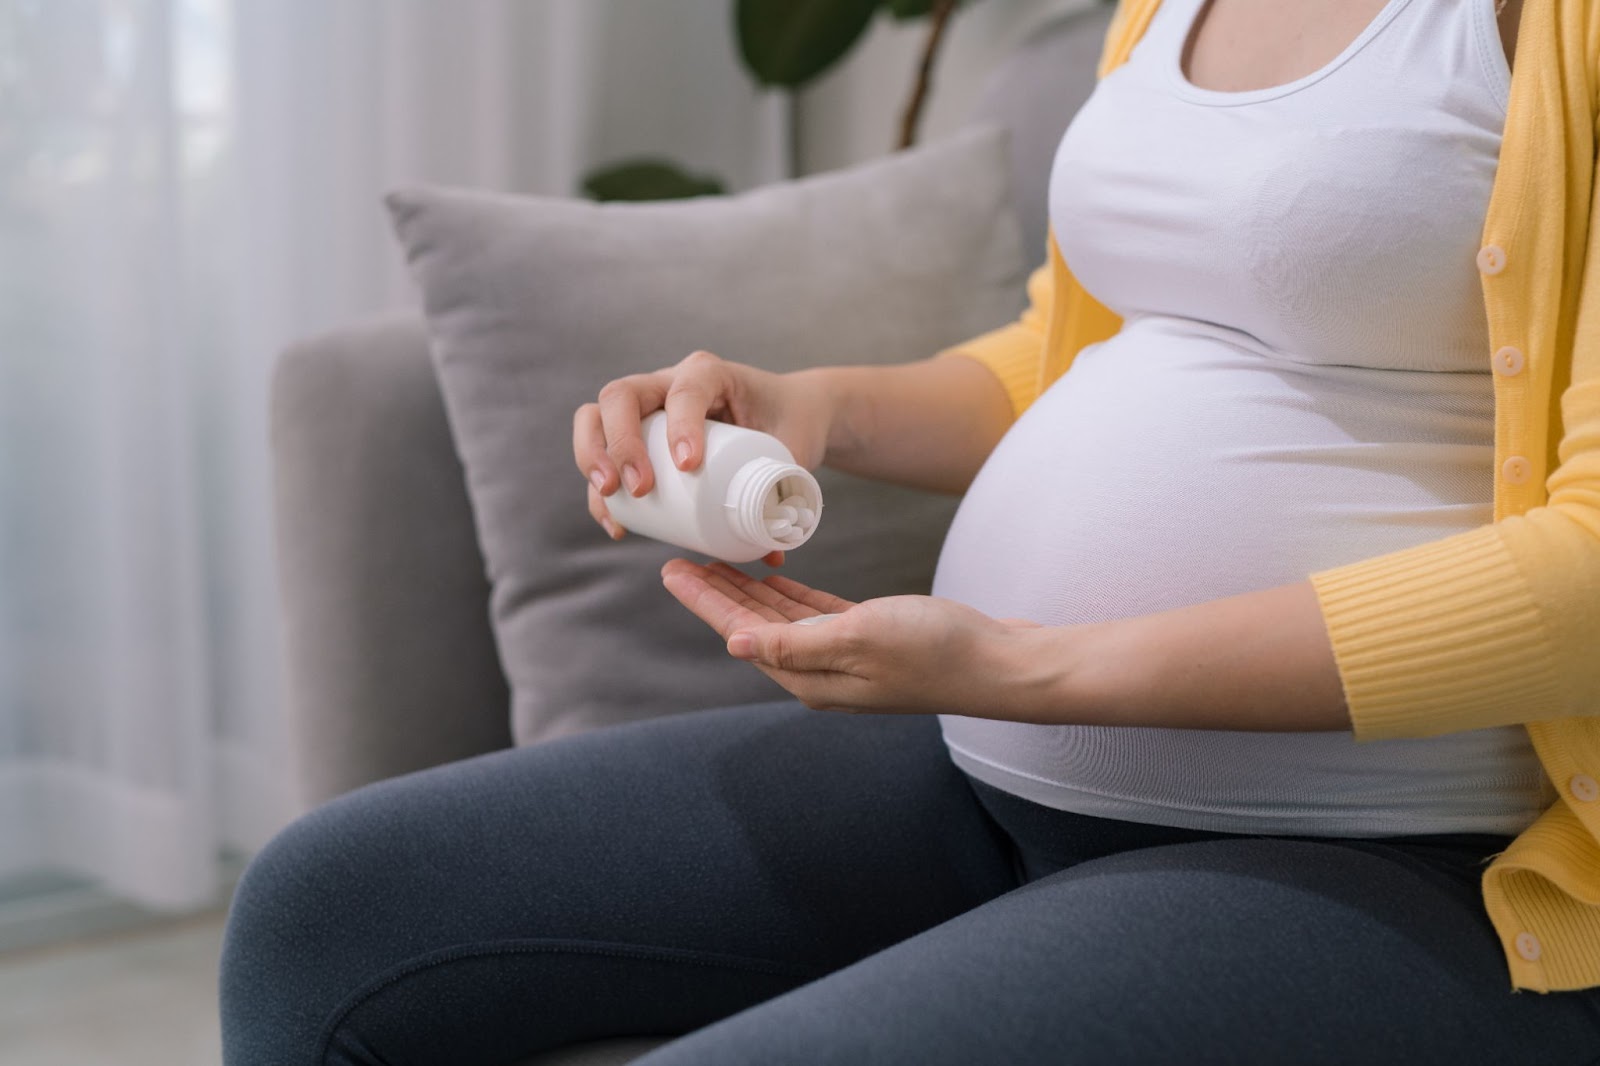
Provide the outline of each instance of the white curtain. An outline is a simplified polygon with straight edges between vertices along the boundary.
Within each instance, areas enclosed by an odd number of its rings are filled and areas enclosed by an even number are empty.
[[[79,875],[152,907],[189,907],[213,896],[219,849],[254,850],[292,814],[279,686],[266,420],[272,358],[291,339],[414,300],[378,205],[386,187],[419,180],[566,196],[589,166],[628,154],[665,153],[744,188],[782,175],[787,165],[784,109],[750,88],[731,51],[726,0],[0,0],[0,879],[43,869]]]

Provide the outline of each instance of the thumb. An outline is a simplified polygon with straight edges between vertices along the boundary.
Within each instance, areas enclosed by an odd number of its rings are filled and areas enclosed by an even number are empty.
[[[797,625],[793,623],[776,623],[738,629],[727,640],[727,650],[733,657],[788,671],[827,670],[836,658],[839,638],[829,634],[830,625]]]

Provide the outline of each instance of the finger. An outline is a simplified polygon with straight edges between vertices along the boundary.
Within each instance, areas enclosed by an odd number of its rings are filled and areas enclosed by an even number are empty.
[[[778,590],[722,562],[714,562],[707,568],[712,574],[722,578],[737,588],[745,597],[765,605],[777,613],[782,620],[795,621],[816,616],[820,612],[794,600]]]
[[[775,603],[751,595],[746,588],[752,584],[759,584],[726,563],[718,563],[696,568],[699,576],[710,587],[746,609],[760,616],[765,621],[782,623],[794,620]]]
[[[684,560],[674,560],[662,568],[662,580],[665,587],[683,605],[725,639],[736,630],[756,625],[770,624],[773,620],[768,614],[757,612],[746,604],[728,595],[727,591],[712,584],[703,570]]]
[[[667,437],[671,453],[678,468],[684,470],[694,470],[703,459],[706,414],[722,400],[726,385],[726,375],[723,362],[710,352],[696,351],[678,364],[664,401],[667,418]]]
[[[620,474],[606,451],[606,441],[598,403],[588,403],[579,407],[574,415],[573,444],[575,460],[580,471],[590,483],[602,496],[612,494],[620,484]]]
[[[783,565],[785,560],[785,552],[778,550],[774,550],[763,557],[762,562],[771,567],[779,567]]]
[[[791,672],[849,672],[841,669],[849,639],[841,624],[826,623],[813,626],[798,626],[790,624],[762,624],[736,627],[727,634],[729,655]]]
[[[603,498],[592,484],[588,488],[588,501],[589,513],[614,541],[624,536],[624,529],[610,516]]]
[[[632,376],[611,381],[600,391],[598,404],[608,453],[620,474],[624,488],[635,496],[642,496],[654,486],[654,476],[640,428],[641,418],[661,408],[667,386],[665,377],[653,374]]]
[[[768,575],[762,581],[787,597],[820,613],[841,613],[856,605],[854,601],[850,601],[838,596],[815,589],[781,575]]]

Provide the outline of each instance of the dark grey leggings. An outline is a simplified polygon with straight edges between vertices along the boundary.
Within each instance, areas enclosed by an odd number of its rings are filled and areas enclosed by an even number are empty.
[[[476,759],[371,786],[329,804],[287,828],[253,863],[239,888],[228,927],[221,986],[226,1066],[503,1066],[533,1052],[607,1036],[688,1033],[646,1057],[647,1066],[1161,1064],[1588,1066],[1600,1062],[1600,991],[1515,995],[1476,887],[1482,860],[1506,842],[1494,836],[1327,839],[1241,836],[1164,828],[1053,811],[974,783],[949,763],[933,718],[837,715],[781,704],[682,715]]]

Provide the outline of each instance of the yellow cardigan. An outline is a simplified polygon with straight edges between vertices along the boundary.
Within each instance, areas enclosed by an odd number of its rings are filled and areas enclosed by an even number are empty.
[[[1595,182],[1600,113],[1600,5],[1594,0],[1529,0],[1522,21],[1501,155],[1478,258],[1488,314],[1496,412],[1494,522],[1470,531],[1311,575],[1327,625],[1357,739],[1423,736],[1523,723],[1560,798],[1486,869],[1482,884],[1486,908],[1502,941],[1513,987],[1544,992],[1600,986],[1600,435],[1600,234]],[[1018,415],[1069,367],[1078,351],[1117,332],[1121,320],[1088,295],[1069,272],[1052,235],[1048,262],[1028,280],[1030,307],[1018,321],[945,352],[979,359],[1000,377]],[[1101,76],[1126,60],[1161,0],[1123,0],[1108,33]]]

